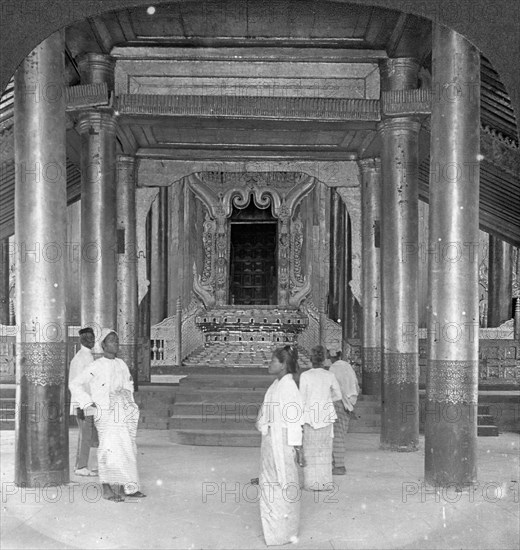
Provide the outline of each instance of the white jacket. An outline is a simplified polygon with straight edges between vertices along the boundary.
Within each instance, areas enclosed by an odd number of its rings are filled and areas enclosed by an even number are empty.
[[[133,385],[133,381],[128,367],[123,360],[118,358],[110,359],[103,357],[91,363],[87,369],[72,381],[70,383],[71,390],[77,398],[80,408],[84,408],[93,403],[100,409],[110,409],[110,393],[114,393],[121,390],[128,390],[133,394],[134,389]]]
[[[69,371],[69,389],[71,393],[70,414],[75,414],[77,408],[80,408],[78,396],[71,383],[73,381],[83,372],[87,369],[87,367],[95,360],[90,349],[82,345],[71,361]]]

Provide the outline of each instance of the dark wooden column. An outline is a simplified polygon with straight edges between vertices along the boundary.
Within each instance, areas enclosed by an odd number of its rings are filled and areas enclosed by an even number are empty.
[[[151,241],[153,261],[151,265],[150,296],[150,319],[151,325],[157,324],[165,319],[168,314],[168,290],[167,286],[168,262],[168,190],[165,186],[159,189],[158,195],[152,206],[152,218]]]
[[[45,40],[26,57],[15,74],[14,104],[15,152],[15,220],[17,281],[16,306],[18,331],[16,338],[16,368],[17,374],[15,452],[15,483],[20,486],[42,487],[46,484],[61,484],[69,482],[68,413],[66,406],[66,308],[65,304],[66,250],[66,178],[65,135],[64,43],[63,32],[57,32]]]
[[[381,448],[397,451],[414,451],[418,449],[419,431],[418,398],[418,340],[417,336],[418,316],[417,286],[418,282],[418,138],[420,123],[409,115],[393,118],[386,118],[379,125],[382,146],[381,153],[382,192],[381,199],[381,247],[382,359],[382,415]],[[417,82],[418,65],[412,58],[388,59],[382,66],[382,90],[402,90],[414,88]],[[416,250],[414,254],[409,254],[410,249]]]
[[[120,357],[125,360],[132,374],[134,385],[137,390],[138,374],[137,355],[138,333],[138,297],[137,274],[137,240],[136,229],[135,174],[135,160],[134,156],[118,155],[117,160],[117,228],[118,241],[117,292],[117,329],[120,341]]]
[[[342,316],[344,312],[345,276],[345,241],[346,237],[345,226],[345,207],[341,198],[333,187],[331,193],[330,241],[330,266],[329,289],[329,318],[337,322],[339,318],[343,324],[345,321]]]
[[[479,208],[480,86],[480,53],[466,38],[441,25],[434,25],[432,62],[433,72],[433,94],[431,124],[431,157],[429,209],[429,278],[428,359],[426,390],[425,443],[425,480],[437,487],[454,483],[460,486],[477,481],[477,430],[479,297],[478,282]],[[454,94],[443,93],[449,86],[459,91]]]
[[[497,327],[506,321],[510,320],[513,316],[512,309],[512,246],[497,237],[489,235],[489,258],[488,281],[488,327]]]
[[[116,127],[116,120],[113,112],[92,110],[80,114],[78,129],[82,139],[81,164],[82,173],[81,192],[81,232],[82,252],[81,275],[81,294],[82,326],[91,325],[97,330],[115,327],[117,322],[117,254],[116,231],[116,181],[115,158],[116,143],[115,139]],[[107,83],[109,91],[113,90],[115,59],[108,55],[88,52],[82,55],[78,60],[82,84]]]
[[[10,264],[9,260],[10,254],[9,243],[9,239],[8,238],[0,240],[0,324],[9,325],[9,276]]]
[[[362,226],[361,230],[362,246],[362,296],[363,308],[361,357],[362,361],[362,393],[369,395],[380,395],[381,391],[381,284],[380,261],[380,233],[379,228],[381,212],[381,168],[379,159],[364,159],[359,162],[361,174],[361,192],[362,202],[361,206]]]

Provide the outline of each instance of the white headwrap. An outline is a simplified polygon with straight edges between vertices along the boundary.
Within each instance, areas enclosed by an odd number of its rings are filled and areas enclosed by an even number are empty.
[[[103,328],[101,331],[99,339],[97,340],[95,345],[92,351],[97,354],[102,354],[103,352],[102,344],[103,342],[109,334],[113,333],[117,335],[117,333],[115,330],[107,328]]]

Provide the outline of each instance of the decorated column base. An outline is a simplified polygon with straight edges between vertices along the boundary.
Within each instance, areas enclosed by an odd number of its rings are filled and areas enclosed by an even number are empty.
[[[418,354],[412,353],[383,353],[382,420],[382,424],[380,445],[381,449],[404,452],[412,452],[418,450],[419,419],[418,372]]]

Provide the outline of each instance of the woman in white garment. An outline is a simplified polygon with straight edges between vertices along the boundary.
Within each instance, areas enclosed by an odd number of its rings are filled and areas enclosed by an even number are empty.
[[[303,445],[303,452],[305,463],[303,470],[304,488],[308,490],[333,490],[332,459],[333,426],[337,416],[333,402],[342,398],[340,387],[334,375],[323,368],[325,353],[323,346],[315,346],[311,351],[311,358],[312,368],[302,373],[299,386],[302,397],[304,412]]]
[[[289,346],[274,351],[268,372],[277,376],[267,391],[256,424],[258,430],[262,433],[261,454],[261,469],[259,484],[261,493],[260,508],[262,525],[265,541],[268,546],[284,544],[297,541],[300,512],[300,491],[297,461],[297,449],[301,449],[302,439],[302,401],[294,378],[298,370],[296,351]]]
[[[139,410],[133,396],[133,381],[128,367],[124,361],[116,357],[119,350],[119,339],[115,330],[103,329],[96,349],[103,352],[103,356],[90,364],[71,384],[74,388],[75,394],[83,410],[93,411],[95,424],[99,435],[98,462],[99,476],[103,489],[103,498],[116,502],[124,501],[125,496],[140,497],[146,496],[139,489],[139,479],[137,469],[136,433],[139,416]]]

